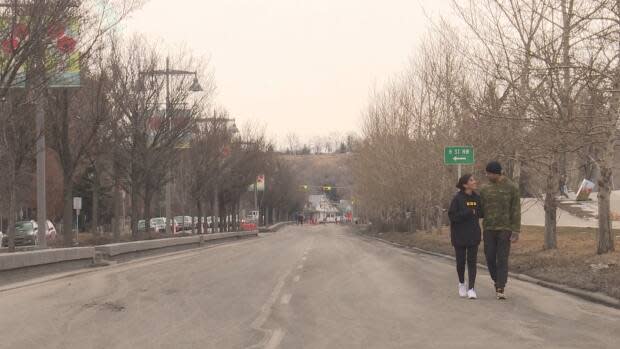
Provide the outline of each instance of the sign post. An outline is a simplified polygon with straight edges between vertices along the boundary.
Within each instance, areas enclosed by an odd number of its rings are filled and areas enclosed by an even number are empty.
[[[475,162],[475,157],[474,150],[472,146],[449,146],[444,148],[444,165],[458,165],[458,177],[460,178],[462,174],[462,165],[473,165]]]
[[[76,212],[76,241],[75,239],[76,244],[78,243],[79,225],[79,215],[80,211],[82,208],[82,198],[80,197],[74,197],[73,200],[73,208]]]

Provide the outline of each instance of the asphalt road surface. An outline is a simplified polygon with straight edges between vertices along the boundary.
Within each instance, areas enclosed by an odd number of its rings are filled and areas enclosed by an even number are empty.
[[[477,286],[480,299],[473,301],[458,298],[454,268],[450,262],[431,256],[415,254],[372,240],[359,237],[345,228],[336,226],[292,227],[272,234],[213,247],[120,264],[79,275],[0,292],[0,348],[367,348],[618,348],[620,341],[620,311],[593,304],[550,290],[518,281],[510,281],[507,291],[510,298],[505,302],[495,301],[488,275],[481,273]]]

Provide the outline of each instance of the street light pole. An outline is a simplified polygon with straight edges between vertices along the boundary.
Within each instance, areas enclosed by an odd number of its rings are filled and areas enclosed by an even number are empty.
[[[46,234],[47,230],[46,190],[46,144],[44,130],[44,111],[43,98],[40,94],[36,101],[36,132],[37,136],[36,147],[36,187],[37,207],[38,241],[38,248],[47,248]],[[71,227],[64,227],[64,229],[71,229]]]
[[[171,202],[172,190],[172,185],[171,181],[172,175],[172,167],[169,163],[168,169],[170,177],[166,183],[165,196],[165,212],[167,224],[166,225],[166,235],[173,235],[176,229],[174,229]],[[166,118],[168,118],[170,131],[172,128],[172,121],[169,113],[170,103],[170,75],[169,56],[166,59],[166,69],[165,73],[166,83],[166,99],[165,112]]]
[[[170,68],[170,60],[167,56],[165,70],[155,70],[143,72],[140,72],[141,75],[158,76],[165,76],[166,99],[165,104],[165,117],[168,118],[169,124],[169,131],[171,131],[173,127],[172,118],[170,111],[171,104],[170,99],[170,76],[193,75],[194,79],[193,84],[189,87],[189,91],[194,92],[199,92],[203,90],[198,81],[197,72],[194,72],[182,70],[175,70]],[[172,184],[170,179],[166,184],[165,195],[165,213],[167,222],[166,227],[166,234],[175,234],[172,230],[173,226],[172,205],[171,201],[172,197]],[[172,176],[172,163],[170,163],[168,167],[169,174]]]

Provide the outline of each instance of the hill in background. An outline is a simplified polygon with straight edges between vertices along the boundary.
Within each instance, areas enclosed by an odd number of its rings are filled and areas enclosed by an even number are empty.
[[[334,154],[284,155],[281,155],[283,159],[290,163],[293,170],[296,174],[299,186],[306,185],[319,187],[325,185],[329,185],[339,187],[336,191],[339,197],[343,199],[349,199],[351,195],[350,189],[353,183],[350,167],[350,163],[353,158],[353,153],[338,153]],[[310,193],[317,194],[322,192],[320,188],[311,188]]]

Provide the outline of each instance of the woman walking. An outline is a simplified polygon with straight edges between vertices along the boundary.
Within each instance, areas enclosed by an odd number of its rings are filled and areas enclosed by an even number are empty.
[[[470,299],[476,299],[475,283],[477,268],[477,261],[478,247],[481,241],[481,229],[479,223],[479,219],[483,217],[481,210],[481,203],[479,195],[474,191],[477,190],[478,184],[474,177],[470,174],[466,174],[461,177],[456,185],[459,191],[454,197],[452,201],[448,212],[450,220],[451,238],[451,242],[455,249],[457,268],[457,272],[459,280],[458,292],[461,297],[466,297]],[[468,284],[466,287],[464,278],[466,263],[468,271]]]

